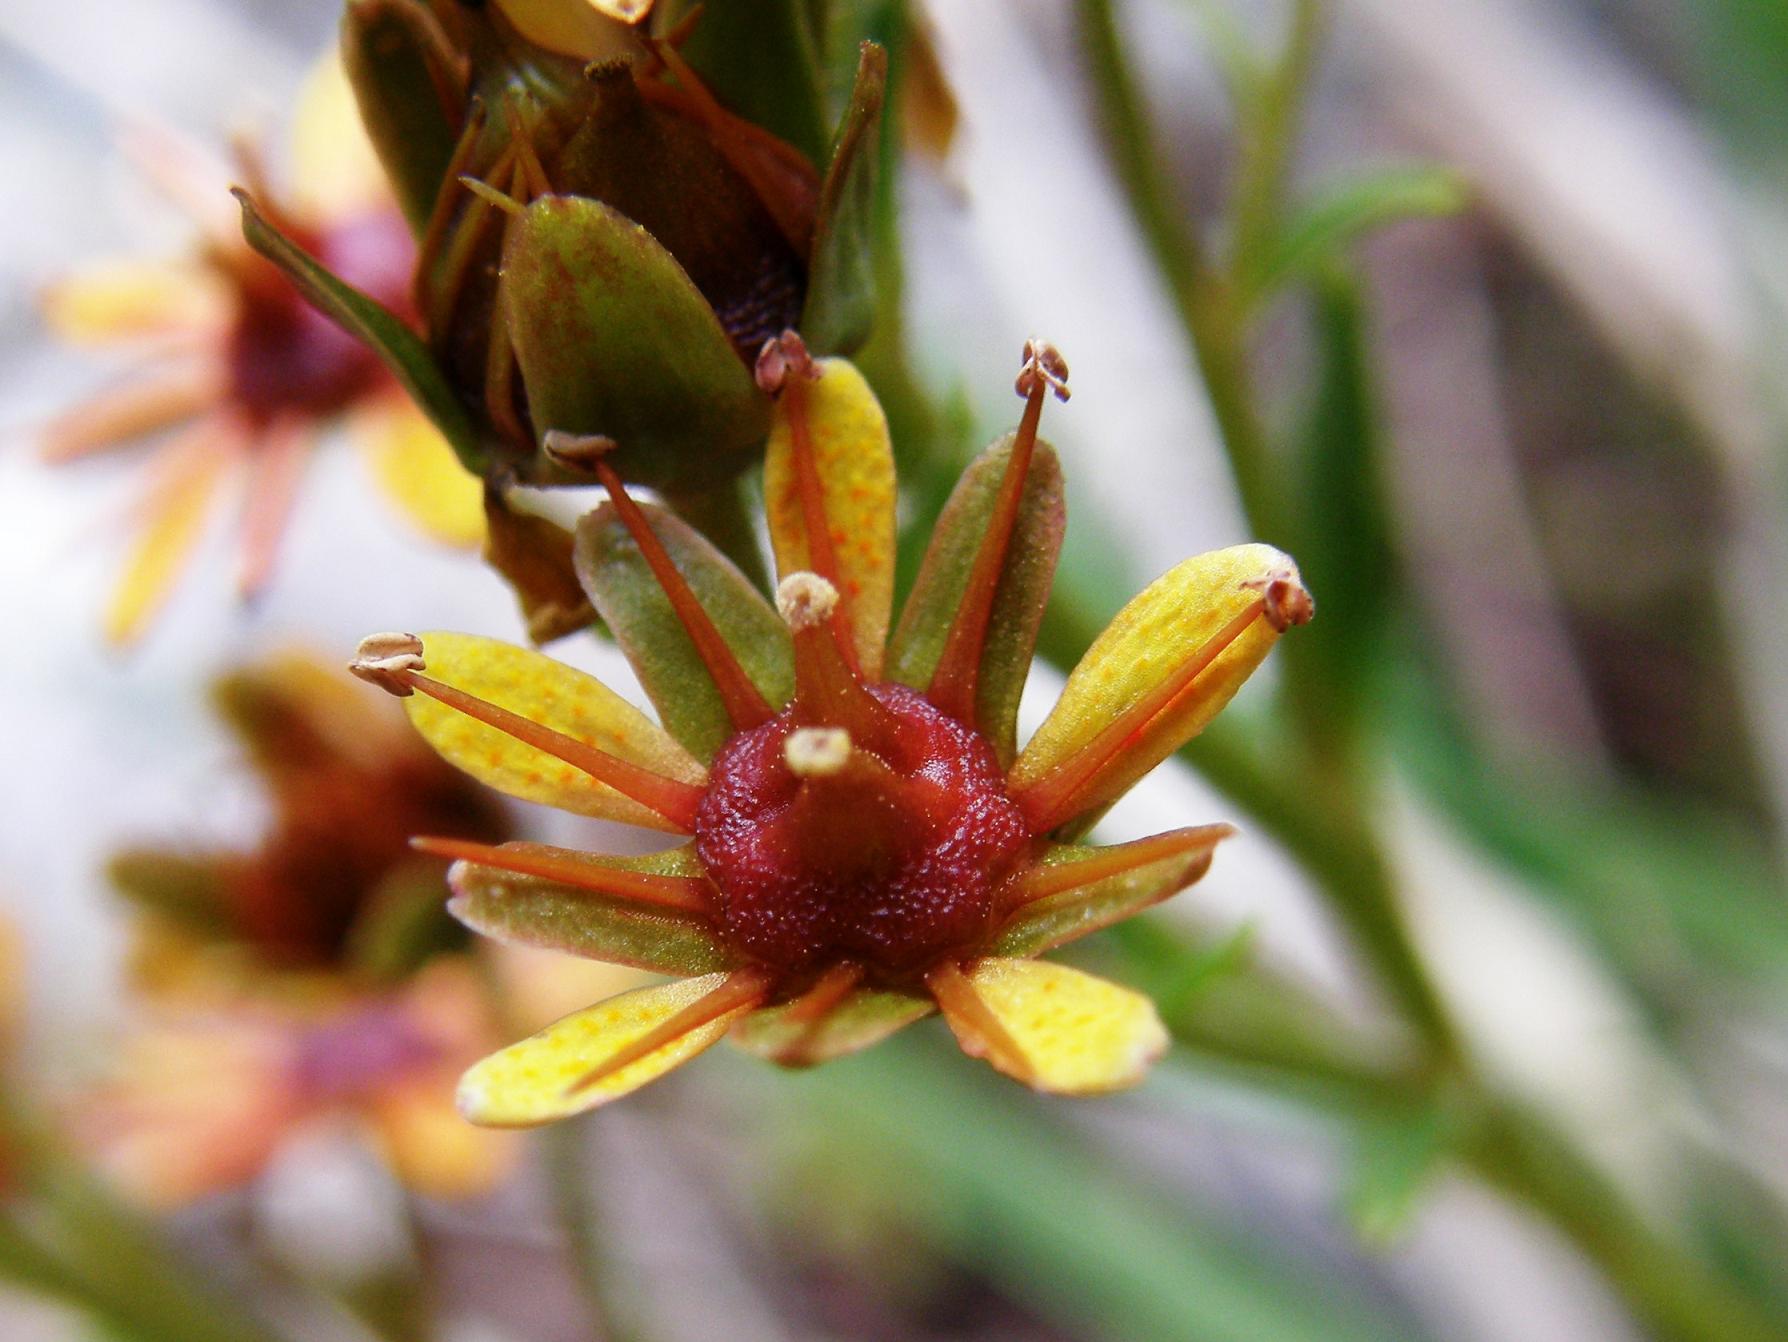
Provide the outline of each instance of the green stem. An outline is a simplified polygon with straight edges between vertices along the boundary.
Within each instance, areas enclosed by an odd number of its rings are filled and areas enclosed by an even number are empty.
[[[1244,277],[1255,274],[1262,255],[1273,243],[1284,200],[1284,190],[1298,126],[1322,34],[1322,7],[1318,0],[1295,0],[1282,55],[1246,110],[1246,133],[1242,136],[1230,214],[1229,276],[1240,288]]]
[[[599,1337],[605,1342],[648,1342],[652,1332],[639,1317],[639,1310],[617,1308],[628,1295],[609,1250],[587,1147],[589,1133],[587,1120],[567,1120],[546,1128],[538,1134],[557,1215],[573,1271]]]

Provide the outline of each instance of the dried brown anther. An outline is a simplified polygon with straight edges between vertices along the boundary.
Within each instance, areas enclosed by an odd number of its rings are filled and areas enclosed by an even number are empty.
[[[766,341],[759,354],[755,367],[755,377],[758,387],[770,396],[779,394],[791,376],[809,381],[817,381],[824,371],[813,359],[800,335],[791,328]]]
[[[1071,392],[1068,384],[1069,370],[1065,360],[1053,344],[1031,337],[1023,346],[1021,370],[1015,382],[1015,389],[1019,395],[1029,398],[1043,385],[1051,389],[1059,400],[1065,402],[1070,398]]]
[[[1272,574],[1256,585],[1263,594],[1263,616],[1275,630],[1282,633],[1292,626],[1308,623],[1314,616],[1313,599],[1307,589],[1294,577],[1282,574]]]
[[[414,692],[406,676],[426,670],[422,641],[416,634],[400,632],[387,632],[370,635],[362,639],[348,668],[355,676],[399,697],[407,697]]]

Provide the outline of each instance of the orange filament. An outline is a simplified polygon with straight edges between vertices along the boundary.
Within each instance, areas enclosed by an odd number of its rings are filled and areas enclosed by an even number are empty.
[[[394,679],[460,712],[572,766],[666,819],[685,833],[692,833],[696,809],[703,796],[702,788],[657,773],[412,670],[398,670],[391,673]]]
[[[956,962],[944,959],[925,974],[926,985],[952,1025],[966,1028],[973,1040],[961,1040],[965,1052],[973,1056],[984,1056],[1015,1078],[1029,1084],[1034,1081],[1035,1072],[1028,1056],[995,1015]]]
[[[818,469],[807,411],[807,377],[799,368],[791,369],[780,396],[788,415],[794,470],[808,553],[808,567],[832,584],[840,595],[830,621],[835,641],[854,674],[858,667],[847,589],[842,580],[825,507],[823,484]]]
[[[1092,738],[1087,744],[1057,764],[1029,786],[1012,793],[1035,833],[1046,833],[1079,811],[1099,772],[1140,742],[1154,721],[1179,706],[1195,688],[1196,679],[1264,612],[1266,600],[1257,597],[1199,648],[1197,652]]]
[[[1226,823],[1178,829],[1120,845],[1098,848],[1090,857],[1057,863],[1038,863],[1013,878],[1002,893],[1007,909],[1022,908],[1053,895],[1070,892],[1152,863],[1202,849],[1208,852],[1220,841],[1234,834],[1234,828]]]
[[[827,1018],[862,982],[865,972],[862,966],[848,961],[834,964],[801,996],[788,1006],[784,1018],[787,1023],[799,1027],[798,1032],[776,1055],[776,1061],[788,1065],[808,1065],[814,1060],[810,1054]]]
[[[744,731],[768,721],[774,713],[660,542],[644,513],[627,493],[618,476],[604,460],[597,459],[593,466],[621,520],[672,606],[674,614],[691,640],[717,690],[736,731]]]
[[[969,725],[975,723],[980,669],[993,608],[1029,474],[1043,402],[1050,385],[1040,377],[1033,382],[1010,453],[992,518],[977,550],[966,587],[926,693],[929,700],[942,711]]]
[[[838,642],[827,629],[817,624],[792,629],[797,693],[790,709],[793,722],[805,727],[844,727],[852,736],[854,756],[859,747],[884,755],[892,746],[899,731],[897,719],[870,693],[844,658]]]
[[[758,1005],[768,998],[774,983],[773,972],[760,967],[746,967],[734,971],[717,987],[607,1058],[567,1088],[566,1095],[573,1095],[599,1083],[680,1038],[733,1011]]]
[[[411,848],[431,855],[555,881],[623,901],[643,903],[674,910],[701,913],[710,912],[709,884],[700,878],[674,876],[628,870],[599,861],[588,854],[547,845],[521,842],[492,845],[447,837],[421,836],[411,839]]]
[[[420,285],[431,271],[437,254],[442,246],[452,219],[452,210],[462,186],[460,179],[467,171],[482,134],[486,112],[482,102],[475,99],[464,127],[451,155],[428,220],[419,243],[416,267],[417,284],[416,307],[422,308]],[[430,325],[431,334],[440,328],[436,325]]]

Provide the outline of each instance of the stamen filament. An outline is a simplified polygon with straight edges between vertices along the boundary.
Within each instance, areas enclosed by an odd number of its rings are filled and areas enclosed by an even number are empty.
[[[714,683],[735,730],[744,731],[768,721],[774,713],[678,569],[637,503],[630,497],[612,467],[598,457],[590,465],[606,490],[619,518],[635,542]]]
[[[807,545],[809,568],[831,583],[840,595],[830,620],[833,636],[845,660],[854,673],[859,669],[848,596],[843,582],[825,508],[823,483],[819,475],[808,414],[806,378],[800,369],[793,369],[782,387],[781,398],[789,420],[793,464]]]
[[[787,1007],[784,1018],[788,1024],[798,1027],[798,1032],[776,1055],[775,1061],[788,1066],[809,1065],[813,1060],[811,1053],[827,1018],[862,982],[865,972],[862,966],[851,962],[842,962],[832,966],[801,996]]]
[[[491,845],[448,837],[418,836],[409,841],[413,849],[431,855],[559,882],[619,900],[649,904],[678,911],[706,913],[713,911],[707,882],[702,879],[634,871],[610,865],[578,851],[548,845],[520,842]]]
[[[758,1005],[768,998],[774,982],[772,971],[759,967],[746,967],[733,972],[716,988],[617,1051],[569,1086],[565,1093],[570,1096],[597,1084],[689,1033],[731,1012]]]
[[[1073,754],[1064,759],[1030,785],[1013,791],[1012,798],[1021,807],[1034,833],[1046,833],[1075,813],[1099,773],[1140,739],[1155,720],[1171,710],[1192,690],[1198,677],[1265,612],[1265,598],[1256,598],[1199,648],[1197,652]]]
[[[966,1030],[970,1038],[958,1036],[965,1052],[973,1056],[986,1056],[1009,1075],[1028,1084],[1034,1082],[1035,1070],[1028,1056],[995,1015],[956,962],[944,959],[927,972],[924,982],[951,1025]]]
[[[836,587],[820,575],[798,571],[785,577],[778,587],[776,597],[778,610],[790,627],[793,643],[796,692],[791,708],[794,721],[801,727],[834,727],[846,729],[855,743],[878,753],[890,749],[899,731],[898,720],[868,691],[849,662],[830,622],[838,600]]]
[[[481,137],[485,119],[485,108],[482,101],[474,99],[461,134],[453,149],[418,247],[416,274],[419,287],[422,278],[431,272],[437,255],[445,239],[461,179],[468,169]],[[417,307],[422,307],[419,291]],[[440,329],[431,325],[431,331]]]
[[[1072,891],[1150,864],[1203,848],[1207,851],[1236,831],[1229,824],[1214,824],[1180,829],[1118,845],[1102,848],[1089,857],[1058,863],[1037,863],[1012,878],[1002,892],[1002,906],[1009,911],[1020,909],[1051,896]]]
[[[572,766],[677,825],[684,833],[692,833],[696,809],[703,795],[703,788],[656,773],[413,670],[401,670],[391,673],[401,683]]]

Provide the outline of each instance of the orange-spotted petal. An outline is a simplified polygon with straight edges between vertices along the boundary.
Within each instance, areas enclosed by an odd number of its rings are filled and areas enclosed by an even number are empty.
[[[896,481],[887,421],[865,378],[847,360],[832,358],[816,361],[822,374],[816,382],[792,375],[778,401],[766,453],[764,483],[766,513],[779,575],[802,571],[818,572],[838,589],[859,668],[868,679],[879,678],[890,621],[894,577]],[[825,519],[817,547],[809,535],[809,519],[816,514]]]
[[[1145,996],[1072,968],[1046,961],[989,957],[964,968],[956,980],[956,991],[938,994],[946,1018],[966,1053],[987,1059],[993,1066],[1040,1091],[1074,1095],[1103,1093],[1137,1084],[1167,1048],[1168,1037],[1152,1002]]]
[[[593,677],[530,650],[474,635],[437,632],[423,635],[428,677],[646,770],[687,785],[699,785],[706,777],[701,765],[650,719]],[[481,781],[511,795],[577,813],[658,829],[676,829],[664,816],[591,777],[587,772],[419,692],[404,700],[413,724],[443,757]]]
[[[539,1033],[484,1059],[465,1073],[458,1090],[459,1111],[472,1123],[500,1127],[526,1127],[554,1121],[620,1098],[702,1052],[722,1038],[733,1021],[751,1008],[744,1003],[674,1037],[640,1058],[589,1085],[579,1084],[601,1065],[725,986],[731,975],[718,973],[627,992],[560,1020]]]
[[[365,452],[367,465],[376,483],[398,510],[425,535],[446,545],[471,548],[481,545],[486,531],[482,483],[463,467],[437,429],[407,398],[393,398],[355,415],[349,427]]]
[[[1150,585],[1119,612],[1071,673],[1059,701],[1016,760],[1009,775],[1009,788],[1037,829],[1075,832],[1172,752],[1203,729],[1267,655],[1285,626],[1310,618],[1310,601],[1291,559],[1271,546],[1251,543],[1189,558]]]

